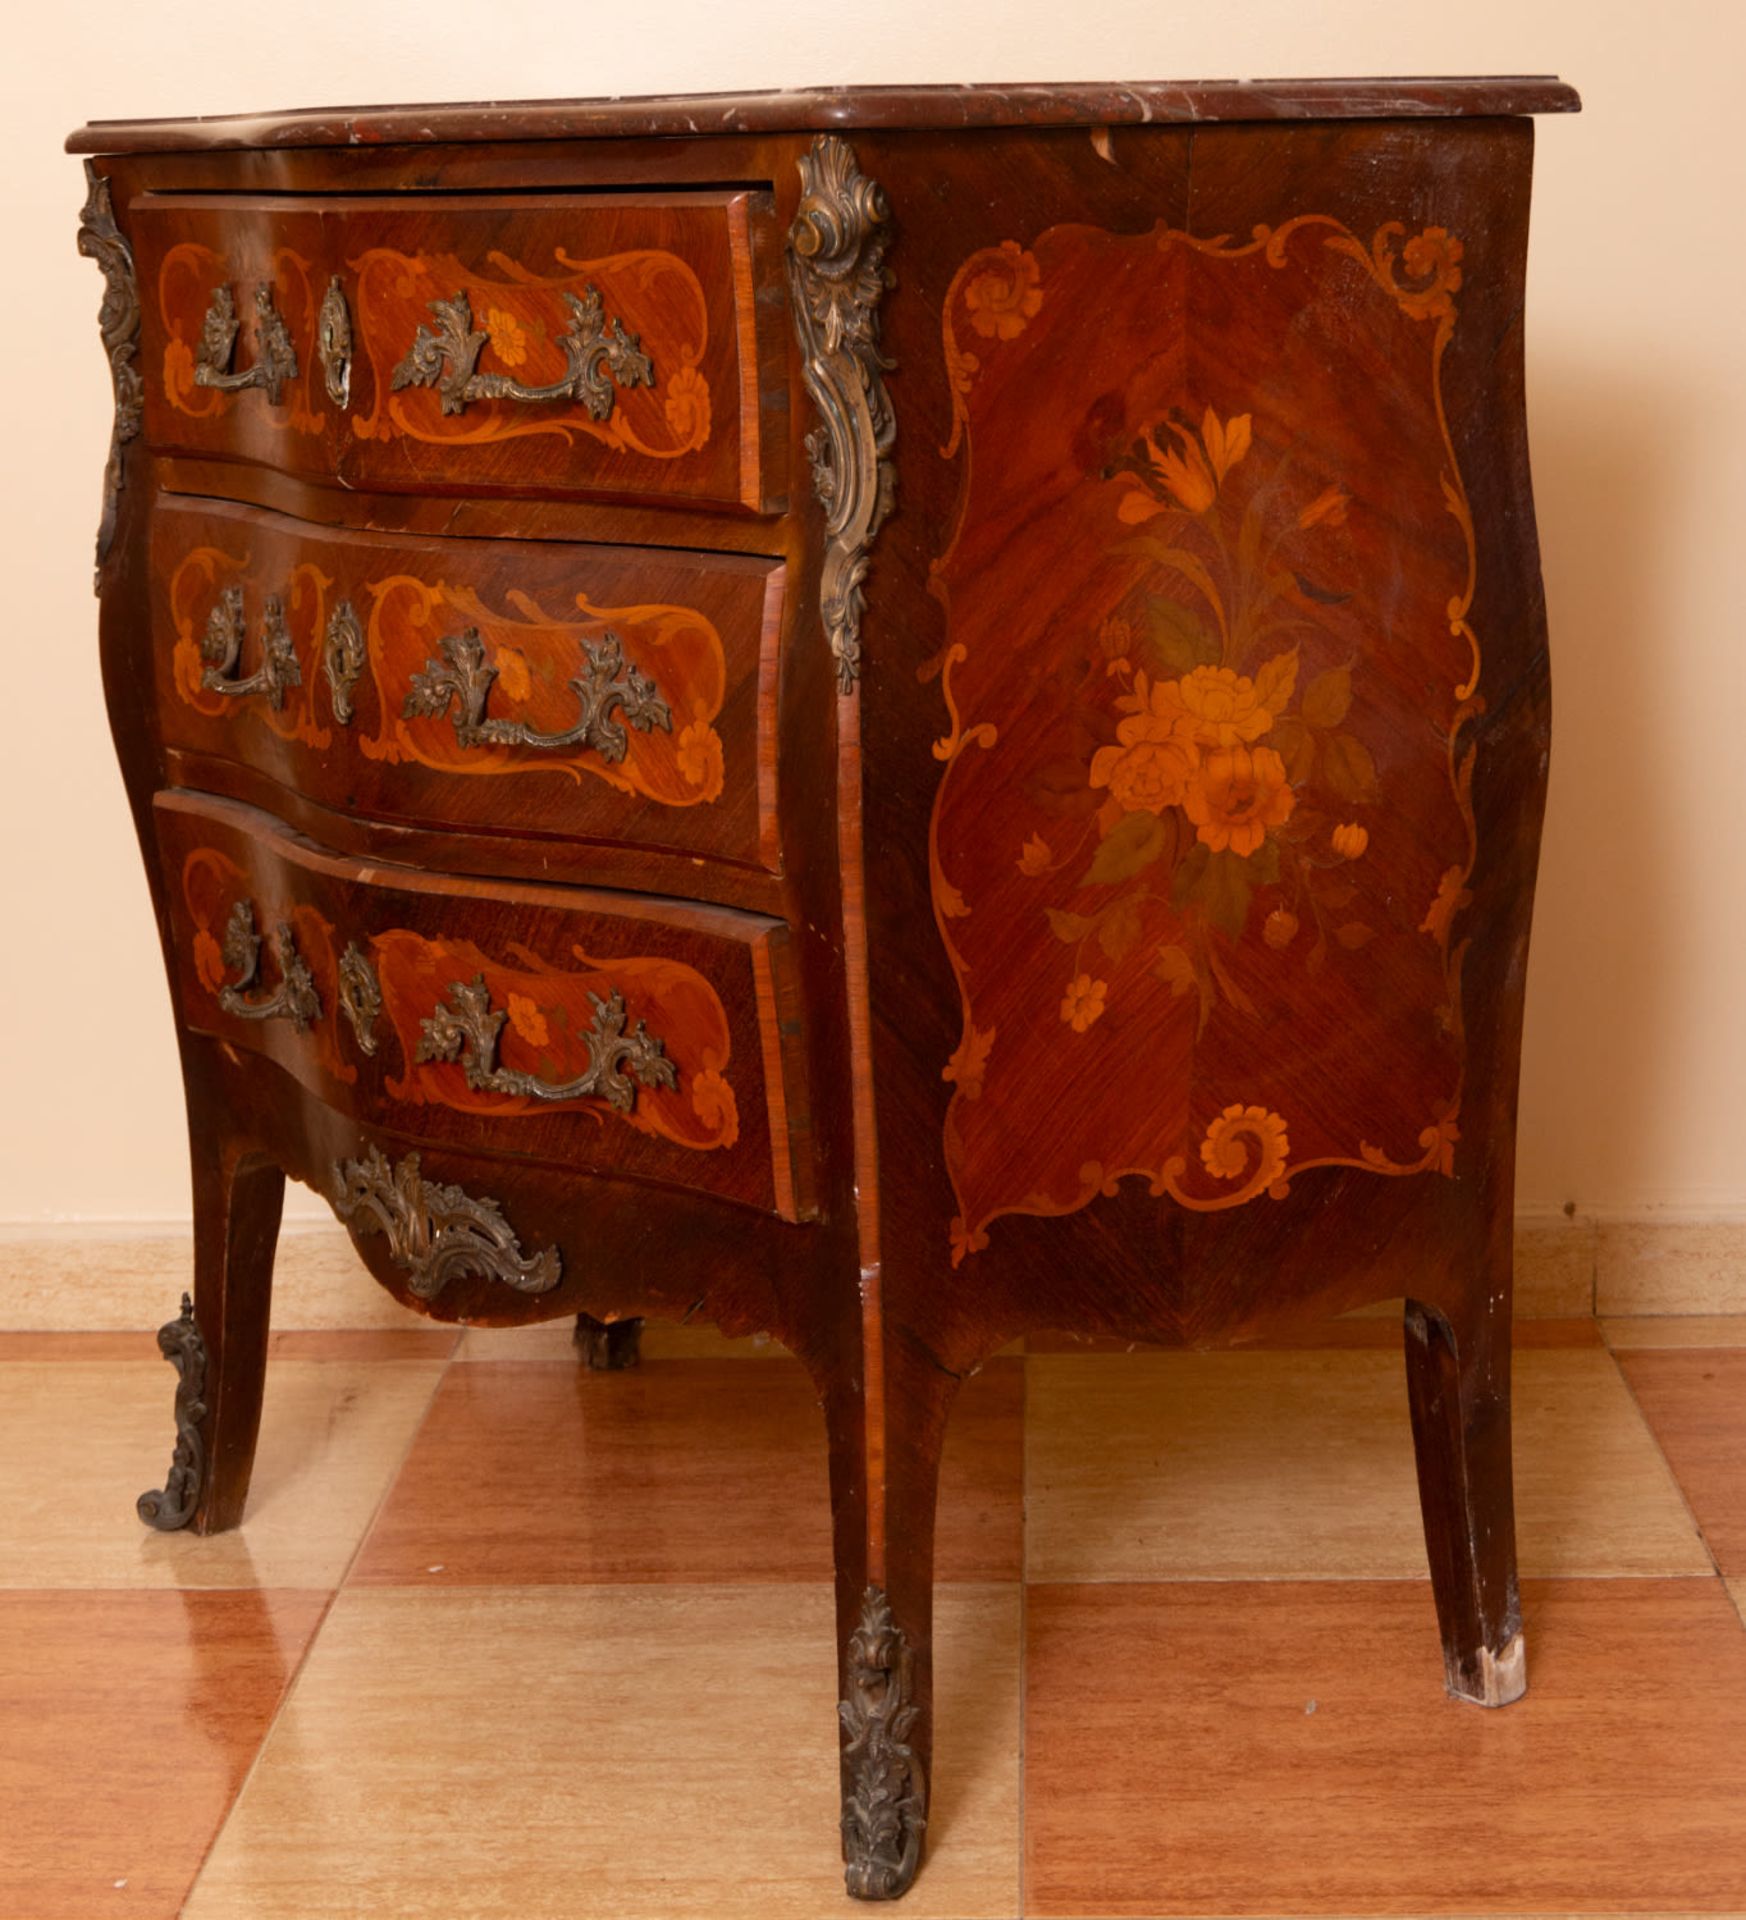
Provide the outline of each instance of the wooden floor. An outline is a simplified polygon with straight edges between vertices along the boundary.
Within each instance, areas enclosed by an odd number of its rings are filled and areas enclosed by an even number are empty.
[[[255,1490],[243,1529],[208,1541],[143,1530],[131,1502],[167,1465],[173,1378],[148,1337],[0,1334],[0,1920],[555,1920],[849,1915],[837,1868],[829,1548],[822,1425],[800,1368],[777,1348],[651,1327],[640,1372],[587,1375],[558,1326],[515,1336],[413,1331],[278,1335]],[[1491,1714],[1446,1699],[1419,1534],[1396,1323],[1361,1318],[1289,1348],[1214,1357],[1116,1352],[1051,1341],[995,1362],[966,1388],[954,1420],[941,1507],[940,1727],[929,1861],[904,1911],[920,1916],[1746,1914],[1746,1319],[1524,1322],[1517,1365],[1518,1493],[1531,1688],[1518,1707]]]

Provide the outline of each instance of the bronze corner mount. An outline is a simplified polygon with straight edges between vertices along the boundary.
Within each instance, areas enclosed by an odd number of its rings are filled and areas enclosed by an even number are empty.
[[[882,1588],[870,1585],[865,1591],[860,1618],[848,1642],[844,1665],[845,1699],[838,1704],[844,1739],[842,1750],[842,1832],[847,1892],[861,1899],[895,1899],[909,1889],[919,1865],[926,1822],[927,1790],[920,1759],[907,1742],[920,1708],[914,1691],[914,1654]]]
[[[821,615],[843,693],[851,692],[859,676],[865,580],[872,542],[894,507],[896,422],[883,377],[893,364],[879,347],[879,303],[895,278],[884,262],[891,241],[889,204],[882,188],[861,172],[848,141],[822,133],[799,162],[802,191],[787,243],[790,287],[805,384],[822,423],[806,438],[815,492],[825,511],[827,541],[820,583]]]
[[[208,1357],[189,1294],[183,1293],[179,1317],[163,1326],[156,1337],[161,1354],[175,1367],[178,1377],[175,1398],[176,1439],[165,1487],[140,1494],[135,1508],[142,1522],[160,1531],[175,1531],[187,1525],[195,1513],[204,1488],[206,1457],[200,1426],[208,1411],[204,1398]]]
[[[97,262],[105,283],[98,317],[100,336],[109,361],[113,390],[113,423],[109,453],[105,468],[102,512],[96,542],[96,585],[101,585],[101,571],[113,542],[119,510],[119,494],[124,483],[123,447],[140,433],[144,399],[143,379],[135,362],[140,324],[140,309],[131,247],[114,220],[109,182],[88,158],[83,165],[88,188],[78,231],[78,252]]]

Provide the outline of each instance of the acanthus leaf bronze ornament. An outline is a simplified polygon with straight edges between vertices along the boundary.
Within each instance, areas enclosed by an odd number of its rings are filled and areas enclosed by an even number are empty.
[[[330,402],[343,411],[349,404],[349,388],[353,349],[349,308],[340,276],[336,274],[331,277],[318,314],[317,325],[317,356],[322,369],[325,390]]]
[[[897,424],[882,375],[894,365],[879,349],[879,302],[895,279],[884,263],[890,241],[888,201],[881,187],[860,172],[851,146],[837,135],[820,134],[799,164],[803,191],[788,237],[789,280],[805,385],[823,424],[806,437],[816,495],[825,511],[827,540],[820,583],[821,616],[843,693],[852,690],[860,671],[860,639],[870,547],[894,505],[895,469],[891,458]]]
[[[176,1368],[178,1376],[175,1398],[176,1439],[165,1487],[140,1494],[135,1508],[141,1520],[159,1531],[174,1531],[186,1526],[196,1510],[204,1487],[206,1458],[200,1427],[208,1411],[204,1398],[207,1356],[190,1295],[183,1293],[179,1317],[160,1328],[157,1339],[161,1354]]]
[[[428,304],[438,330],[420,326],[410,349],[392,371],[390,386],[396,392],[410,386],[436,386],[444,415],[461,413],[471,401],[505,399],[534,404],[580,400],[595,421],[608,420],[616,403],[616,390],[656,384],[652,361],[641,350],[639,336],[628,333],[618,319],[606,319],[599,289],[589,284],[583,297],[564,291],[571,325],[555,338],[566,359],[565,375],[546,385],[528,386],[503,373],[476,371],[477,361],[492,335],[475,328],[466,291]]]
[[[286,690],[302,685],[302,675],[278,595],[266,597],[260,634],[261,660],[253,674],[237,676],[246,630],[242,589],[235,587],[225,589],[210,614],[199,646],[206,665],[201,681],[202,688],[231,698],[263,694],[275,712],[282,709]]]
[[[272,284],[258,283],[253,296],[256,313],[256,356],[254,364],[240,371],[229,370],[240,325],[229,285],[215,287],[204,321],[193,374],[195,385],[224,392],[236,392],[260,388],[272,406],[279,406],[284,384],[298,377],[299,368],[295,349],[286,326],[274,306]]]
[[[386,1234],[392,1261],[409,1274],[408,1289],[416,1298],[431,1300],[453,1279],[476,1275],[533,1295],[548,1292],[559,1283],[562,1256],[554,1246],[526,1256],[496,1201],[471,1197],[459,1185],[428,1182],[421,1175],[419,1153],[411,1152],[392,1168],[380,1149],[371,1144],[363,1158],[333,1163],[330,1170],[336,1214],[356,1235]]]
[[[329,618],[323,642],[322,668],[329,686],[333,715],[338,724],[349,725],[354,716],[353,693],[368,657],[364,631],[350,599],[340,601]]]
[[[98,317],[101,340],[109,361],[114,398],[111,442],[104,475],[103,507],[96,542],[97,581],[113,541],[119,508],[119,493],[124,483],[123,446],[138,435],[142,422],[144,391],[142,378],[135,362],[140,322],[140,311],[132,252],[114,219],[108,180],[99,174],[89,158],[83,163],[88,186],[77,238],[79,254],[96,262],[104,278],[104,290]]]
[[[273,929],[272,944],[280,975],[278,987],[254,1001],[244,996],[257,984],[262,942],[256,930],[253,906],[247,899],[239,899],[233,907],[221,949],[226,968],[237,973],[237,979],[221,988],[217,996],[220,1009],[236,1017],[260,1021],[287,1017],[298,1034],[306,1031],[320,1015],[320,1000],[312,974],[296,949],[293,930],[287,922],[279,922]]]
[[[484,643],[476,627],[440,639],[441,659],[431,659],[411,680],[403,708],[403,718],[450,716],[457,740],[462,746],[496,745],[558,750],[579,746],[591,749],[608,765],[623,762],[629,743],[624,721],[642,732],[672,730],[671,710],[652,679],[626,660],[620,639],[609,631],[599,642],[583,641],[584,672],[569,682],[582,708],[575,725],[560,732],[543,732],[517,720],[487,717],[485,710],[498,670],[486,660]]]
[[[848,1644],[845,1666],[846,1697],[838,1706],[845,1739],[841,1754],[843,1783],[842,1833],[847,1892],[861,1899],[893,1899],[907,1891],[918,1868],[926,1819],[926,1785],[919,1759],[907,1742],[919,1709],[914,1690],[912,1651],[881,1587],[867,1587],[861,1615]]]
[[[556,1102],[599,1097],[620,1114],[633,1111],[638,1087],[672,1089],[678,1087],[677,1069],[665,1054],[663,1041],[640,1020],[627,1032],[627,1011],[621,994],[616,989],[605,999],[589,991],[595,1021],[583,1037],[588,1056],[587,1070],[569,1081],[555,1082],[496,1064],[497,1041],[508,1015],[491,1005],[490,990],[481,974],[470,983],[458,981],[451,984],[448,1001],[421,1023],[421,1038],[415,1059],[420,1063],[461,1061],[468,1087]]]
[[[378,1045],[374,1025],[382,1010],[382,998],[376,974],[368,958],[355,941],[348,944],[340,960],[338,971],[340,1011],[350,1022],[360,1051],[367,1057],[375,1056]]]

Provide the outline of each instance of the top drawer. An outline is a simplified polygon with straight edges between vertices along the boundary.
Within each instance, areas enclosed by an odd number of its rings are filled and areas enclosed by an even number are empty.
[[[783,438],[765,428],[779,382],[765,392],[759,368],[780,368],[779,311],[770,195],[745,189],[656,194],[347,197],[145,196],[133,203],[130,222],[140,281],[145,438],[162,451],[245,460],[366,490],[575,495],[759,510],[779,504],[768,462]],[[771,281],[771,299],[757,300],[760,277]]]

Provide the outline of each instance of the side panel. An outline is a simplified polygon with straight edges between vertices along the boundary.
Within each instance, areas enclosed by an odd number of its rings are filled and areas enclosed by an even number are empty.
[[[1137,130],[990,143],[944,219],[920,190],[935,169],[911,144],[858,142],[861,162],[893,191],[899,285],[884,308],[897,417],[898,504],[869,572],[862,710],[884,1279],[888,1315],[955,1367],[1028,1324],[1197,1340],[1412,1288],[1429,1299],[1476,1281],[1484,1223],[1509,1202],[1524,949],[1544,783],[1547,676],[1518,379],[1531,128],[1515,121],[1419,128]]]

